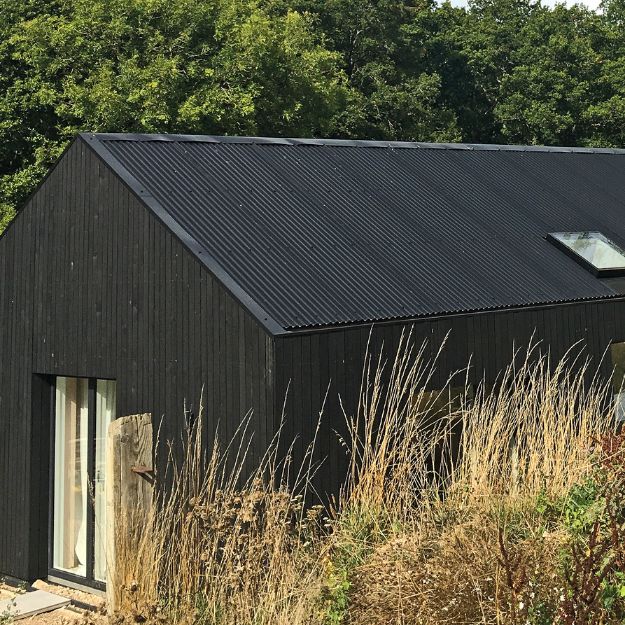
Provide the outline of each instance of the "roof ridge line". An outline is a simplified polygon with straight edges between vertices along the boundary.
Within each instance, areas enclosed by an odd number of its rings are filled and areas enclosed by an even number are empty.
[[[559,153],[574,153],[625,154],[625,149],[592,147],[526,145],[504,144],[458,143],[440,143],[352,139],[302,138],[202,135],[170,134],[112,133],[80,133],[82,137],[88,140],[96,139],[101,142],[112,141],[141,141],[186,142],[234,144],[277,145],[302,146],[359,147],[403,149],[431,149],[477,151],[554,152]]]
[[[230,295],[235,298],[263,327],[270,334],[274,336],[290,333],[289,331],[272,316],[244,290],[205,248],[201,246],[189,232],[167,211],[162,207],[160,203],[152,194],[145,190],[141,183],[108,149],[100,139],[99,135],[91,133],[80,133],[80,137],[111,169],[122,181],[127,187],[152,213],[168,230],[173,233],[197,260],[201,262]]]

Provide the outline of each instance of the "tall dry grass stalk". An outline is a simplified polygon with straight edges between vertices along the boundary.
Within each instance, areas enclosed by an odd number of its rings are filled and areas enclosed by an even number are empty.
[[[342,560],[352,567],[348,621],[353,625],[372,625],[386,623],[434,625],[464,623],[500,624],[541,622],[527,619],[530,602],[541,600],[556,609],[565,585],[557,563],[567,542],[566,533],[541,517],[539,501],[564,501],[573,486],[581,484],[592,472],[596,440],[615,426],[609,385],[592,376],[589,363],[574,357],[575,350],[556,363],[536,345],[515,354],[495,385],[469,386],[467,371],[451,376],[443,388],[429,394],[424,388],[433,384],[438,354],[426,361],[426,346],[414,347],[408,334],[390,364],[381,357],[367,361],[357,415],[348,418],[353,453],[349,477],[337,516],[335,539]],[[511,550],[513,589],[509,585],[502,554],[510,530],[517,539]],[[521,600],[516,588],[526,576],[535,586],[525,583]],[[458,379],[465,390],[457,394]]]
[[[109,576],[107,587],[107,597],[114,596],[112,603],[118,616],[125,615],[130,616],[138,615],[146,606],[158,606],[159,602],[158,592],[160,575],[159,567],[162,556],[162,547],[155,539],[155,528],[157,524],[156,506],[153,506],[148,512],[129,510],[117,517],[115,524],[114,548],[115,552],[115,565]],[[150,612],[155,610],[151,607]]]
[[[580,483],[592,468],[591,448],[599,436],[614,428],[614,413],[607,400],[611,397],[611,386],[592,375],[588,361],[581,362],[570,354],[554,364],[548,355],[541,354],[538,346],[533,346],[525,354],[517,353],[515,361],[524,356],[520,364],[512,362],[503,373],[497,385],[490,389],[481,384],[474,401],[466,403],[458,413],[449,417],[462,423],[460,455],[448,492],[471,499],[497,496],[516,497],[532,497],[542,492],[550,496],[559,496],[568,492],[573,484]]]
[[[573,356],[573,350],[556,363],[535,344],[510,356],[511,364],[502,372],[494,385],[478,384],[476,388],[469,384],[466,370],[452,375],[437,391],[430,391],[442,347],[430,360],[425,359],[427,345],[414,346],[408,333],[401,338],[399,348],[390,364],[379,354],[376,360],[368,356],[362,379],[360,399],[356,415],[347,415],[351,456],[349,476],[342,493],[341,509],[355,506],[405,520],[406,515],[423,515],[425,507],[441,498],[458,497],[468,501],[492,497],[523,497],[545,492],[550,495],[562,494],[586,475],[591,468],[590,446],[597,437],[614,428],[614,414],[607,400],[611,395],[610,384],[591,374],[590,364]]]
[[[202,419],[198,418],[184,440],[184,456],[179,464],[170,458],[170,485],[165,496],[144,519],[129,518],[135,527],[122,529],[121,535],[141,534],[136,548],[129,552],[122,541],[116,547],[119,553],[116,584],[120,588],[119,614],[136,618],[173,623],[248,624],[286,624],[312,622],[321,580],[323,548],[320,542],[320,510],[304,508],[305,487],[309,476],[305,470],[289,481],[290,458],[278,460],[278,439],[274,440],[252,477],[243,481],[242,476],[251,437],[247,436],[248,418],[244,421],[235,439],[223,447],[217,440],[208,453],[202,439]]]
[[[435,392],[426,391],[436,371],[436,363],[443,345],[432,359],[426,360],[427,343],[415,348],[410,333],[401,337],[394,359],[389,363],[385,361],[383,351],[375,357],[368,352],[363,371],[359,403],[354,415],[345,414],[349,437],[350,463],[348,475],[340,496],[339,513],[356,506],[361,512],[367,511],[374,517],[384,517],[389,514],[397,518],[414,509],[422,494],[432,483],[432,471],[437,457],[449,450],[452,441],[453,421],[447,414],[437,414],[433,409],[445,395],[449,384]]]
[[[207,452],[202,438],[201,419],[188,431],[180,464],[170,460],[170,490],[144,519],[130,518],[137,527],[134,546],[117,544],[119,603],[122,613],[173,623],[264,625],[339,623],[349,608],[352,623],[395,623],[505,622],[505,613],[497,601],[508,601],[497,555],[498,508],[518,508],[541,493],[556,498],[584,479],[591,469],[593,440],[613,427],[613,415],[606,402],[608,386],[589,375],[589,365],[570,356],[555,364],[535,346],[517,355],[493,387],[469,387],[467,372],[458,372],[433,392],[439,350],[429,359],[427,345],[415,346],[410,333],[402,337],[397,353],[387,362],[383,354],[367,356],[358,408],[347,419],[351,465],[326,533],[317,509],[305,510],[304,496],[310,470],[310,456],[304,460],[298,479],[289,480],[290,461],[278,458],[276,439],[250,479],[241,482],[250,439],[244,422],[235,442],[222,447],[218,442]],[[539,570],[551,561],[561,542],[555,539],[546,546],[532,543],[527,550]]]

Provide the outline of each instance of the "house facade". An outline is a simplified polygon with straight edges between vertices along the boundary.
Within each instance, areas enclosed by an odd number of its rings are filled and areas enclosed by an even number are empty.
[[[345,469],[346,455],[337,440],[346,412],[356,410],[366,351],[390,353],[406,331],[434,353],[446,339],[431,388],[443,387],[450,373],[467,367],[470,384],[493,379],[509,363],[514,348],[539,340],[557,358],[577,342],[607,377],[613,372],[610,346],[625,342],[625,175],[625,151],[315,140],[84,134],[76,138],[0,239],[0,574],[26,580],[47,577],[101,587],[106,579],[101,527],[106,523],[104,501],[104,442],[107,423],[121,415],[150,412],[160,428],[160,442],[175,441],[203,404],[208,445],[215,434],[228,441],[248,414],[253,441],[248,460],[253,467],[283,422],[282,441],[295,441],[295,457],[302,457],[326,402],[317,444],[319,490],[332,493]]]

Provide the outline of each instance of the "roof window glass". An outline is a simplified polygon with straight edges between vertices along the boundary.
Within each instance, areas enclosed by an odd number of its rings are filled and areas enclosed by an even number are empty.
[[[598,231],[587,231],[585,232],[565,232],[549,233],[548,238],[581,263],[599,275],[619,275],[625,272],[625,252],[613,242]]]

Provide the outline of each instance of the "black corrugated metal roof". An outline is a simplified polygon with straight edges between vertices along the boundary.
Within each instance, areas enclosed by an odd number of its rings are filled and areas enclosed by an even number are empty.
[[[278,327],[290,329],[610,297],[617,293],[544,239],[547,232],[598,230],[625,248],[625,150],[388,142],[205,137],[166,135],[87,135],[83,136],[217,274],[257,314]]]

